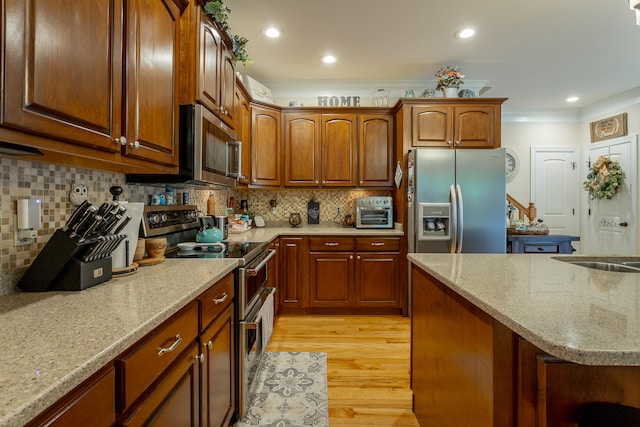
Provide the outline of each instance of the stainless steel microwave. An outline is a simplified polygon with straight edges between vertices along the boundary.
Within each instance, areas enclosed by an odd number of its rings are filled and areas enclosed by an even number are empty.
[[[242,143],[237,140],[235,131],[229,127],[203,105],[180,105],[179,140],[179,174],[127,174],[127,183],[164,183],[200,185],[214,184],[229,187],[235,186],[237,180],[241,175],[242,149]]]

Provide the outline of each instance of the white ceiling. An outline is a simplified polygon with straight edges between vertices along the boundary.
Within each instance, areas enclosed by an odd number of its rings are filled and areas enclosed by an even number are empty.
[[[338,84],[370,88],[407,86],[413,88],[418,96],[424,88],[434,87],[434,73],[444,65],[461,66],[469,83],[480,82],[485,97],[506,97],[505,110],[530,110],[579,109],[640,86],[640,26],[636,25],[634,12],[629,9],[628,0],[460,0],[454,1],[406,0],[223,0],[230,9],[231,32],[248,38],[247,51],[254,62],[246,67],[239,65],[237,70],[272,88],[276,98],[278,88],[301,86],[313,91]],[[279,27],[283,33],[278,40],[267,39],[261,31],[270,24]],[[453,37],[455,32],[466,27],[475,28],[476,37],[462,41]],[[319,58],[328,52],[338,57],[338,62],[330,66],[321,64]],[[564,99],[573,95],[581,97],[577,103],[567,104]]]

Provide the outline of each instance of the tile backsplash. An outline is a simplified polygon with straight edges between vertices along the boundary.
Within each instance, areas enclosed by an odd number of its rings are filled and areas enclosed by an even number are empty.
[[[88,188],[88,200],[95,205],[111,199],[110,186],[121,186],[123,190],[120,200],[149,204],[152,193],[165,192],[163,187],[126,184],[124,174],[85,169],[0,156],[2,191],[0,202],[0,295],[16,291],[15,285],[57,228],[62,228],[76,206],[71,203],[69,196],[74,184],[81,184]],[[190,192],[190,203],[196,205],[201,212],[207,214],[207,201],[212,195],[215,199],[216,215],[226,212],[230,197],[234,198],[236,208],[240,207],[241,200],[246,200],[250,214],[261,214],[268,223],[287,221],[290,213],[300,212],[304,223],[306,220],[307,202],[314,196],[320,203],[320,222],[335,220],[338,207],[342,218],[346,213],[355,214],[355,198],[372,195],[390,195],[390,191],[378,190],[352,190],[288,189],[282,190],[236,189],[230,190],[176,189],[176,199],[180,204],[184,190]],[[18,199],[41,199],[42,224],[35,243],[24,246],[14,246],[16,205]],[[270,204],[271,199],[276,201],[275,211]]]

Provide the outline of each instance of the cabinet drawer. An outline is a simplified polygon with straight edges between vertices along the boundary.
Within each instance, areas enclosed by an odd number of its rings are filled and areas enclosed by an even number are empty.
[[[218,314],[232,302],[234,297],[234,282],[233,273],[230,273],[202,294],[198,299],[200,302],[201,311],[200,318],[200,331],[204,330]]]
[[[524,245],[524,252],[527,253],[559,253],[559,246],[557,245]]]
[[[354,245],[353,238],[349,237],[309,237],[309,250],[312,252],[339,251],[353,251]]]
[[[120,370],[119,377],[123,382],[121,386],[122,396],[120,409],[124,409],[132,404],[152,382],[156,380],[160,375],[183,351],[196,338],[198,331],[198,304],[194,301],[178,314],[161,325],[146,339],[118,361],[118,366]]]
[[[390,251],[395,252],[399,251],[400,245],[399,238],[386,238],[382,237],[378,238],[370,237],[357,237],[356,243],[357,251],[383,251],[388,252]]]

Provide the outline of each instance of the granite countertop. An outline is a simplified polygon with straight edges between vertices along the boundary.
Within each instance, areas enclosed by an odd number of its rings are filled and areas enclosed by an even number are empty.
[[[587,365],[602,365],[640,366],[640,274],[602,271],[575,265],[553,259],[562,257],[537,254],[409,254],[408,258],[414,264],[429,273],[459,294],[525,339],[544,351],[564,360]],[[566,259],[575,259],[579,257],[566,255]]]
[[[268,223],[266,227],[258,228],[253,228],[247,231],[239,233],[230,231],[227,240],[232,241],[269,241],[281,235],[334,235],[357,236],[403,236],[403,232],[401,224],[392,229],[358,229],[354,227],[346,227],[336,223],[329,222],[325,222],[318,224],[303,224],[297,227],[293,227],[285,222],[272,224]]]
[[[34,293],[18,292],[0,297],[0,340],[4,349],[0,352],[0,425],[4,427],[22,426],[109,362],[235,268],[237,260],[218,260],[205,262],[193,259],[167,259],[164,263],[141,268],[133,275],[114,278],[104,283],[79,292],[52,292]]]

